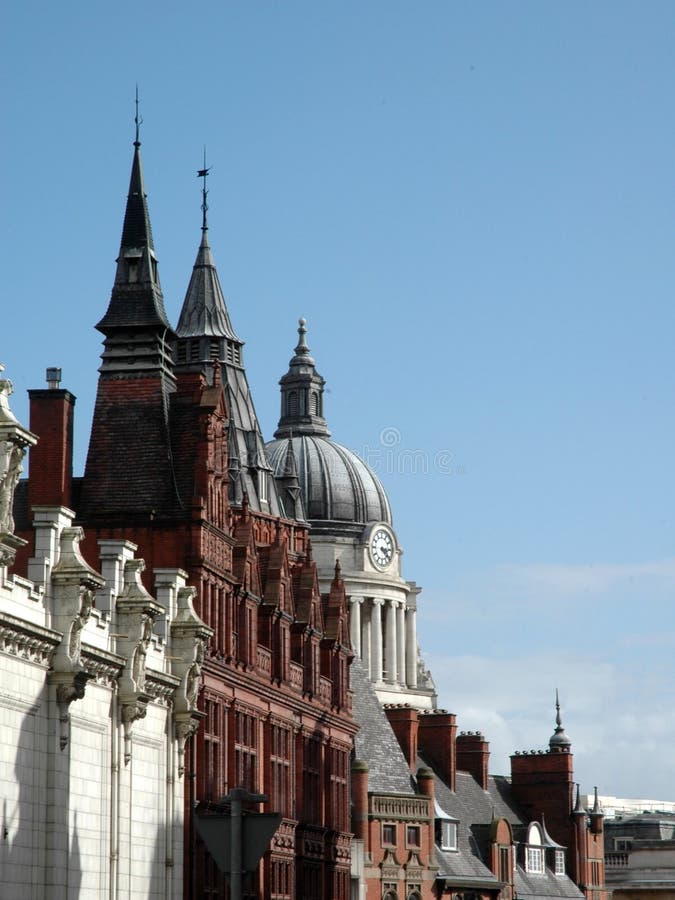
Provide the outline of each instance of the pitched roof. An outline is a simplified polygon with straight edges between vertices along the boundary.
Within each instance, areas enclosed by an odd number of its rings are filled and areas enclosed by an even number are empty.
[[[355,657],[350,668],[350,681],[353,694],[353,714],[361,729],[355,737],[355,752],[357,758],[364,761],[369,766],[369,776],[368,783],[369,791],[381,793],[401,793],[410,794],[415,792],[408,764],[370,681],[360,658]]]

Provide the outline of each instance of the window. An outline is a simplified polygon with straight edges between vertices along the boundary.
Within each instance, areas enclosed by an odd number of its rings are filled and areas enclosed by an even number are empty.
[[[288,416],[297,416],[298,412],[298,397],[297,392],[291,391],[288,396]]]
[[[349,792],[348,788],[349,776],[349,751],[332,746],[328,750],[329,770],[329,809],[331,818],[335,828],[342,831],[349,831]]]
[[[563,850],[556,849],[554,856],[554,870],[556,875],[565,875],[565,854]]]
[[[499,846],[499,880],[506,883],[512,882],[514,869],[512,847],[508,846]]]
[[[244,788],[255,793],[258,787],[258,721],[256,717],[240,710],[235,710],[235,786]]]
[[[384,823],[382,826],[382,846],[396,846],[396,828],[395,824],[389,823]]]
[[[258,478],[259,498],[261,502],[266,502],[268,498],[267,495],[267,472],[263,470],[258,470]]]
[[[526,846],[526,870],[528,873],[543,874],[544,872],[543,851],[541,847]]]
[[[441,849],[446,850],[457,850],[457,823],[447,820],[441,820]]]
[[[318,825],[322,825],[322,804],[323,798],[321,788],[321,742],[313,737],[303,737],[303,788],[305,815],[308,822]]]
[[[292,742],[290,729],[278,724],[272,724],[270,732],[270,779],[271,783],[269,792],[271,797],[272,809],[287,817],[293,817],[293,806],[291,792],[291,768]]]
[[[406,845],[409,847],[420,847],[421,844],[420,839],[420,826],[416,825],[408,825],[406,828]]]

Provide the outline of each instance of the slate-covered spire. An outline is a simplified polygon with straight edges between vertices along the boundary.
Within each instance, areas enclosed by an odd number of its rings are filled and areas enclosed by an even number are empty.
[[[87,459],[78,508],[82,522],[107,521],[157,521],[183,507],[177,490],[170,436],[170,396],[175,390],[172,357],[172,343],[175,337],[166,317],[158,273],[142,172],[137,114],[137,124],[131,175],[115,279],[107,312],[96,327],[105,337]]]
[[[202,198],[202,237],[176,330],[175,371],[203,371],[208,383],[213,383],[214,360],[220,361],[228,412],[228,440],[230,488],[229,497],[231,503],[238,505],[246,492],[252,509],[278,515],[282,513],[272,472],[268,463],[261,433],[243,364],[243,341],[237,336],[231,322],[208,239],[206,178],[209,171],[206,166],[197,173],[203,179]]]
[[[294,355],[289,363],[289,371],[280,379],[281,393],[281,416],[274,437],[278,439],[298,435],[313,435],[326,437],[330,435],[323,413],[323,397],[325,381],[317,371],[306,340],[306,320],[300,317],[298,332],[299,338]]]
[[[140,140],[134,141],[134,151],[130,181],[114,284],[108,310],[96,327],[107,336],[115,330],[144,327],[166,329],[171,331],[165,310],[152,234],[140,154]]]
[[[556,727],[554,733],[549,741],[549,748],[551,752],[569,752],[571,748],[571,741],[565,732],[561,720],[558,690],[556,688]]]

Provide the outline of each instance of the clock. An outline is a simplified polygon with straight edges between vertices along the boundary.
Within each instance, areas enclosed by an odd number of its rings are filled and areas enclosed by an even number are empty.
[[[376,530],[372,536],[370,543],[370,550],[371,558],[376,567],[380,569],[384,569],[392,562],[394,551],[394,545],[392,537],[388,531],[381,528]]]

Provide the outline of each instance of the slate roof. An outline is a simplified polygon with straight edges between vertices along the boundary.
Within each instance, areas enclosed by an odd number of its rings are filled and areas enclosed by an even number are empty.
[[[200,245],[176,329],[179,345],[200,341],[199,359],[194,361],[190,353],[186,353],[184,365],[190,366],[195,364],[205,370],[213,367],[213,353],[210,338],[215,339],[221,370],[221,379],[225,390],[228,419],[228,447],[230,458],[230,500],[235,505],[240,505],[246,492],[251,509],[279,516],[284,514],[266,454],[265,447],[243,363],[242,351],[243,343],[234,331],[207,236],[207,230],[204,226]],[[257,474],[262,471],[267,471],[267,500],[261,500]]]
[[[360,658],[355,657],[350,667],[350,682],[353,693],[353,716],[361,728],[355,739],[355,757],[366,762],[369,768],[368,791],[380,793],[401,793],[410,794],[415,792],[408,764],[386,716]]]
[[[456,775],[456,791],[452,792],[436,774],[435,781],[436,803],[451,817],[459,820],[458,835],[458,851],[445,851],[437,847],[437,861],[440,867],[439,876],[460,884],[482,884],[494,886],[500,884],[484,862],[484,838],[493,819],[504,818],[512,825],[515,840],[524,840],[528,820],[520,811],[511,794],[509,779],[503,776],[489,776],[488,790],[484,791],[470,774],[458,771]],[[556,876],[548,867],[542,875],[528,874],[518,863],[514,879],[517,896],[536,900],[554,897],[572,898],[579,900],[584,896],[568,876]]]
[[[318,532],[328,529],[332,523],[338,531],[340,526],[361,531],[366,523],[382,521],[392,525],[392,514],[384,488],[375,474],[355,453],[326,437],[305,434],[271,441],[266,446],[268,458],[277,477],[283,474],[289,444],[293,447],[306,516]]]
[[[170,337],[172,333],[167,317],[158,277],[150,261],[150,257],[155,259],[152,233],[140,155],[140,145],[137,141],[134,145],[134,154],[116,274],[109,306],[104,316],[96,327],[106,335],[119,330],[138,329],[158,329]],[[140,266],[139,281],[129,282],[124,260],[126,252],[138,255]]]

